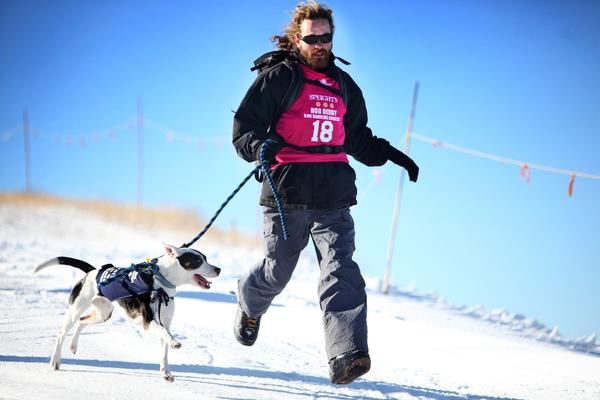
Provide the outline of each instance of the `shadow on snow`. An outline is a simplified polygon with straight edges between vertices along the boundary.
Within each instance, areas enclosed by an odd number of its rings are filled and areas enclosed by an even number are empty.
[[[327,397],[341,400],[355,398],[352,394],[336,393],[332,391],[343,386],[333,386],[326,378],[309,375],[233,367],[223,367],[193,364],[178,364],[169,366],[172,373],[201,374],[204,378],[208,375],[219,375],[218,380],[210,383],[234,387],[240,389],[257,389],[286,394],[300,394],[296,391],[291,390],[294,382],[328,387],[324,390],[319,390],[317,394]],[[424,399],[439,400],[518,400],[514,398],[497,397],[486,395],[464,394],[451,391],[376,381],[360,380],[342,388],[379,392],[384,395],[395,394],[406,394]],[[115,361],[63,359],[61,364],[68,365],[135,370],[145,370],[158,372],[158,364],[121,361]],[[49,363],[49,357],[0,355],[0,362],[29,363]],[[264,384],[257,383],[253,386],[248,386],[248,382],[228,382],[223,376],[240,377],[249,377],[283,381],[282,385],[275,385],[271,382]],[[192,380],[196,377],[181,376],[178,380]],[[362,399],[379,399],[381,396],[367,397],[363,395]],[[302,387],[303,392],[308,388]]]

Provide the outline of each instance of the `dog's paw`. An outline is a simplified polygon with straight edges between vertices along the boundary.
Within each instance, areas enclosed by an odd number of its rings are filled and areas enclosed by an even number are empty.
[[[173,342],[170,346],[171,349],[178,349],[182,347],[182,344],[179,342],[175,342],[177,341]]]
[[[165,373],[163,373],[163,377],[165,380],[166,381],[170,383],[174,382],[175,379],[173,375],[169,372]]]
[[[53,360],[50,362],[50,366],[53,370],[58,371],[60,367],[60,362]]]
[[[71,353],[75,355],[77,351],[77,344],[73,344],[73,342],[70,346]]]

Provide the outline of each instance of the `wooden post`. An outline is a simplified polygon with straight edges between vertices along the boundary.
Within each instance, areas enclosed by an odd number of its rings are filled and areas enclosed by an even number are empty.
[[[143,119],[143,111],[142,100],[138,97],[137,104],[137,121],[138,143],[137,171],[137,206],[139,209],[142,205],[143,179],[144,144]]]
[[[388,243],[386,263],[382,290],[384,294],[387,294],[389,290],[391,270],[395,238],[396,237],[397,225],[401,201],[402,190],[406,171],[402,169],[398,186],[396,192],[392,218],[392,225]],[[410,148],[410,141],[416,109],[417,100],[419,88],[419,83],[418,80],[415,84],[413,93],[412,104],[406,132],[403,152],[408,156]]]
[[[23,113],[23,122],[24,144],[24,153],[25,175],[25,190],[28,194],[32,191],[31,184],[31,176],[30,153],[30,147],[29,128],[28,113],[26,109]]]

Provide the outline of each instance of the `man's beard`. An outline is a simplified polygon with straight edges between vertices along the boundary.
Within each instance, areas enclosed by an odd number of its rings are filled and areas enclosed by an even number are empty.
[[[308,50],[304,51],[301,49],[299,49],[300,53],[307,63],[312,67],[316,69],[320,69],[325,68],[329,66],[331,55],[331,50],[322,49]]]

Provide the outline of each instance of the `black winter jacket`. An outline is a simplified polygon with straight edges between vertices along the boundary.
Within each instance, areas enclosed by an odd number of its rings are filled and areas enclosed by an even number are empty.
[[[349,164],[344,162],[329,162],[325,163],[294,163],[277,166],[271,173],[285,208],[322,209],[330,209],[345,208],[356,204],[355,172]],[[233,144],[239,156],[249,162],[257,161],[257,153],[260,146],[267,138],[278,140],[270,128],[275,126],[281,111],[280,106],[292,79],[292,70],[283,62],[260,74],[247,92],[234,116],[233,133]],[[373,135],[371,129],[367,127],[367,111],[361,90],[348,74],[340,69],[333,62],[325,70],[319,70],[345,86],[347,95],[345,99],[347,110],[344,118],[345,136],[344,149],[346,153],[367,166],[381,166],[387,161],[392,147],[388,141]],[[265,179],[262,189],[260,204],[264,206],[275,207],[274,197],[268,184]]]

